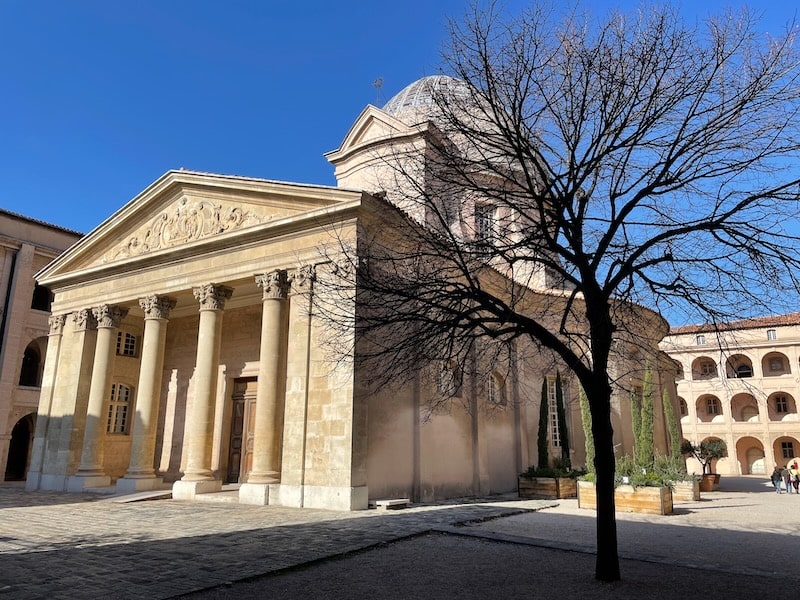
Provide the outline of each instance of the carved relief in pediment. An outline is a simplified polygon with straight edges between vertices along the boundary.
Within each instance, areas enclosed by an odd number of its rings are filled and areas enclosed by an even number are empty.
[[[160,214],[105,254],[103,263],[144,254],[160,249],[181,245],[207,237],[264,222],[271,217],[261,216],[236,206],[219,204],[204,200],[191,200],[183,197],[179,202]]]

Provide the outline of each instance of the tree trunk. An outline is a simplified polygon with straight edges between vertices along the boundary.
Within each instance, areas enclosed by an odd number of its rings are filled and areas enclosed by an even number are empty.
[[[597,508],[596,524],[597,548],[595,578],[602,581],[615,581],[620,579],[614,495],[615,460],[610,406],[611,400],[611,388],[604,373],[602,381],[595,380],[592,390],[587,390],[592,416],[592,429],[595,445],[595,473]]]

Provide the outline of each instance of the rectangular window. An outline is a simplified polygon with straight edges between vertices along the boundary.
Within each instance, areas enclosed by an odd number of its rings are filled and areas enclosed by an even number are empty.
[[[788,413],[788,402],[786,396],[776,396],[775,399],[776,413]]]
[[[773,341],[777,340],[777,334],[775,329],[768,329],[767,332],[767,338],[769,341]]]
[[[557,407],[556,396],[556,383],[555,379],[548,379],[548,402],[549,414],[548,418],[552,444],[555,447],[560,447],[561,445]]]
[[[126,332],[119,331],[117,336],[116,353],[118,355],[136,357],[137,341],[136,337]]]
[[[711,375],[716,375],[716,365],[711,362],[703,362],[701,365],[701,373],[706,376]]]
[[[706,403],[707,409],[707,414],[712,415],[716,415],[720,414],[720,407],[718,399],[714,397],[707,399]]]
[[[771,358],[769,361],[769,370],[774,372],[783,371],[783,361],[779,358]]]
[[[793,448],[793,442],[789,441],[786,441],[781,443],[782,456],[785,459],[795,458],[794,446]]]
[[[496,210],[494,206],[490,205],[477,205],[475,208],[476,241],[480,241],[490,243],[494,240],[495,230],[495,214]]]
[[[127,386],[118,384],[112,384],[107,423],[107,433],[127,434],[128,430],[129,410],[130,403],[131,391]]]
[[[706,340],[704,335],[697,335],[695,341],[696,345],[702,345],[706,344]]]

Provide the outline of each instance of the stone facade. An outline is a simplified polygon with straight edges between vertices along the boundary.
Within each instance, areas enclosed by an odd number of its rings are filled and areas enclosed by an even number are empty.
[[[676,361],[678,394],[681,410],[681,423],[684,437],[696,445],[708,438],[719,438],[726,442],[729,455],[715,464],[715,471],[722,474],[750,474],[769,475],[774,465],[784,465],[800,453],[800,421],[797,402],[800,397],[800,380],[797,375],[800,358],[800,313],[758,318],[722,324],[717,328],[710,326],[689,326],[673,328],[661,347]],[[701,472],[700,466],[690,459],[690,470]]]
[[[38,273],[38,281],[55,291],[50,339],[27,489],[124,491],[171,487],[174,498],[188,499],[220,489],[223,483],[239,483],[239,502],[342,509],[366,508],[370,499],[408,497],[415,501],[513,491],[518,473],[536,462],[540,391],[544,378],[552,383],[557,369],[564,375],[573,464],[583,464],[584,453],[576,386],[551,355],[521,344],[502,384],[502,402],[478,377],[466,377],[452,403],[430,411],[437,386],[425,369],[390,389],[370,390],[358,358],[332,360],[330,324],[315,311],[315,303],[341,277],[331,257],[344,248],[356,248],[367,223],[394,219],[393,227],[406,218],[397,188],[387,195],[388,172],[378,172],[393,148],[425,150],[420,127],[371,106],[362,113],[338,150],[327,155],[335,167],[340,188],[171,170],[95,229],[90,235]],[[641,382],[645,363],[663,364],[657,344],[667,329],[661,318],[641,308],[645,328],[636,347],[619,344],[614,377],[626,383]],[[620,386],[613,409],[619,449],[632,448],[627,390]],[[337,299],[337,314],[357,318],[356,294]],[[337,331],[337,346],[356,348],[353,330]],[[524,279],[545,289],[547,282],[543,275]],[[659,377],[657,387],[673,384]],[[666,433],[655,440],[663,448]]]
[[[12,213],[0,209],[0,463],[6,480],[23,480],[27,471],[36,420],[36,413],[43,374],[43,367],[47,353],[50,309],[50,290],[35,285],[34,274],[80,238],[79,233]]]

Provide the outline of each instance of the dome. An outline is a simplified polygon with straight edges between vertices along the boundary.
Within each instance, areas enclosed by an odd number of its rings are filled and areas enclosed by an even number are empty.
[[[430,117],[436,106],[436,97],[442,94],[467,97],[469,93],[466,83],[459,79],[445,75],[436,75],[421,78],[407,86],[389,100],[383,107],[383,111],[401,120],[417,122],[426,118]]]

